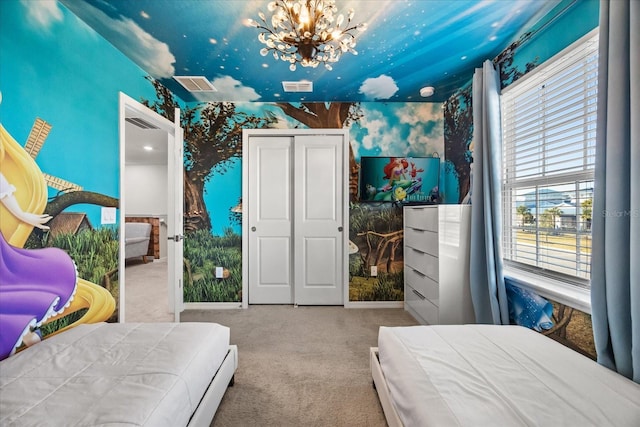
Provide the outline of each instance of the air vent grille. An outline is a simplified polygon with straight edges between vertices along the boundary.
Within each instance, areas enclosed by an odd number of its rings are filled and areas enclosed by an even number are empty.
[[[126,121],[134,125],[143,129],[159,129],[158,127],[149,122],[137,117],[126,117],[125,120]]]
[[[310,81],[306,81],[282,81],[283,88],[285,92],[313,92],[313,83]]]
[[[186,89],[191,92],[217,92],[217,90],[211,83],[207,78],[200,76],[173,76],[174,79],[179,83]]]

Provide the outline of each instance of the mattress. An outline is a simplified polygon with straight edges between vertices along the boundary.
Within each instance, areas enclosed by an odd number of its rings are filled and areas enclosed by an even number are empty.
[[[229,349],[230,328],[212,323],[101,323],[97,324],[83,324],[47,339],[0,362],[0,426],[72,425],[77,426],[181,426],[186,425]]]
[[[598,364],[592,360],[538,333],[520,326],[466,325],[440,325],[436,326],[381,327],[379,331],[378,350],[380,365],[386,380],[393,405],[404,426],[629,426],[640,427],[640,385]]]

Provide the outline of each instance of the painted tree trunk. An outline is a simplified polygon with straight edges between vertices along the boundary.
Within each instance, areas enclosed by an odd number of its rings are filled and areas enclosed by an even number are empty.
[[[184,233],[186,234],[194,232],[201,229],[211,230],[211,220],[204,201],[204,181],[200,179],[189,176],[189,172],[185,170],[184,175]]]

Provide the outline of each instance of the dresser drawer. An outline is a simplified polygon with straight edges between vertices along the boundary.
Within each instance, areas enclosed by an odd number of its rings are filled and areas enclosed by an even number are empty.
[[[414,289],[420,294],[437,306],[438,306],[439,288],[438,283],[417,271],[412,268],[407,267],[404,272],[405,274],[405,283]]]
[[[438,211],[437,207],[406,207],[403,212],[404,216],[404,225],[411,228],[436,232],[438,229]]]
[[[433,325],[438,324],[438,307],[426,299],[423,299],[414,293],[411,287],[407,286],[405,294],[405,303],[428,324]]]
[[[412,267],[412,268],[438,282],[439,262],[439,258],[421,251],[409,246],[405,246],[404,259],[405,265]]]
[[[423,252],[438,257],[438,233],[405,227],[404,232],[404,237],[405,245]]]

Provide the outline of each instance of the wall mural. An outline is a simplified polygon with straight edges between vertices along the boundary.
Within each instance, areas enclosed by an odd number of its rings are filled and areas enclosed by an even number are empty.
[[[242,210],[241,142],[243,128],[337,128],[350,127],[349,174],[351,212],[350,301],[394,301],[403,299],[402,220],[401,208],[394,203],[359,204],[359,161],[361,156],[395,156],[400,160],[415,157],[439,157],[444,151],[443,113],[440,104],[370,103],[333,103],[200,103],[190,104],[180,112],[185,144],[185,269],[184,274],[185,302],[239,302],[242,298],[241,214]],[[174,109],[178,104],[173,94],[152,78],[148,77],[156,93],[155,99],[142,99],[143,103],[171,120]],[[407,175],[417,171],[414,162],[405,161]],[[223,279],[215,278],[215,267],[223,266]],[[369,272],[372,265],[378,266],[378,277],[371,277]],[[438,179],[443,174],[437,170]]]
[[[1,172],[3,177],[0,225],[3,258],[39,252],[46,260],[51,253],[57,269],[67,269],[72,259],[77,267],[77,281],[28,291],[31,300],[39,300],[35,308],[29,306],[4,273],[0,275],[0,308],[2,352],[7,355],[26,337],[48,321],[75,310],[85,292],[104,295],[98,319],[116,320],[118,287],[117,224],[100,226],[100,206],[119,206],[118,91],[122,91],[171,119],[173,107],[180,105],[185,136],[185,230],[189,235],[185,248],[185,301],[209,302],[241,300],[241,129],[275,127],[350,128],[350,211],[349,300],[354,301],[394,301],[402,299],[402,215],[397,203],[360,203],[358,176],[362,157],[381,156],[408,160],[404,174],[411,176],[411,157],[440,156],[441,164],[438,197],[445,203],[460,203],[468,193],[473,149],[470,86],[465,86],[444,104],[376,102],[348,103],[183,103],[57,2],[2,1],[0,5],[0,78],[2,130]],[[526,33],[527,43],[518,42],[503,52],[503,84],[527,72],[597,24],[597,1],[580,2],[573,12],[538,32]],[[70,321],[40,328],[42,334],[52,333],[86,315],[93,307],[81,307]],[[56,234],[56,222],[76,224],[73,232]],[[19,319],[10,335],[5,332],[4,321],[7,315]],[[31,131],[43,136],[41,145],[30,149],[28,142]],[[15,197],[22,213],[11,212],[6,204]],[[224,279],[214,278],[214,266],[224,266]],[[371,278],[370,267],[376,265],[379,276]],[[73,74],[73,90],[69,90],[69,75]],[[28,276],[19,272],[14,278],[20,279]],[[25,214],[28,221],[16,219]]]
[[[122,90],[137,96],[152,93],[142,71],[58,3],[3,1],[0,6],[0,118],[0,354],[3,358],[50,335],[80,323],[118,320],[119,266],[118,224],[101,225],[101,207],[118,208],[119,202],[118,90]],[[96,61],[103,64],[102,73],[95,74]],[[59,40],[66,40],[67,45],[62,47]]]
[[[117,206],[117,200],[103,195],[84,191],[78,186],[62,179],[42,173],[34,158],[42,147],[51,126],[41,119],[37,119],[23,148],[0,123],[0,241],[0,318],[2,322],[2,333],[0,341],[0,359],[7,357],[23,345],[32,345],[48,334],[60,332],[81,323],[91,323],[109,320],[114,314],[116,303],[111,291],[117,291],[117,283],[112,287],[112,275],[117,273],[118,243],[115,229],[70,231],[69,225],[77,216],[67,217],[62,212],[65,208],[81,202]],[[47,200],[47,185],[60,191],[56,197]]]

